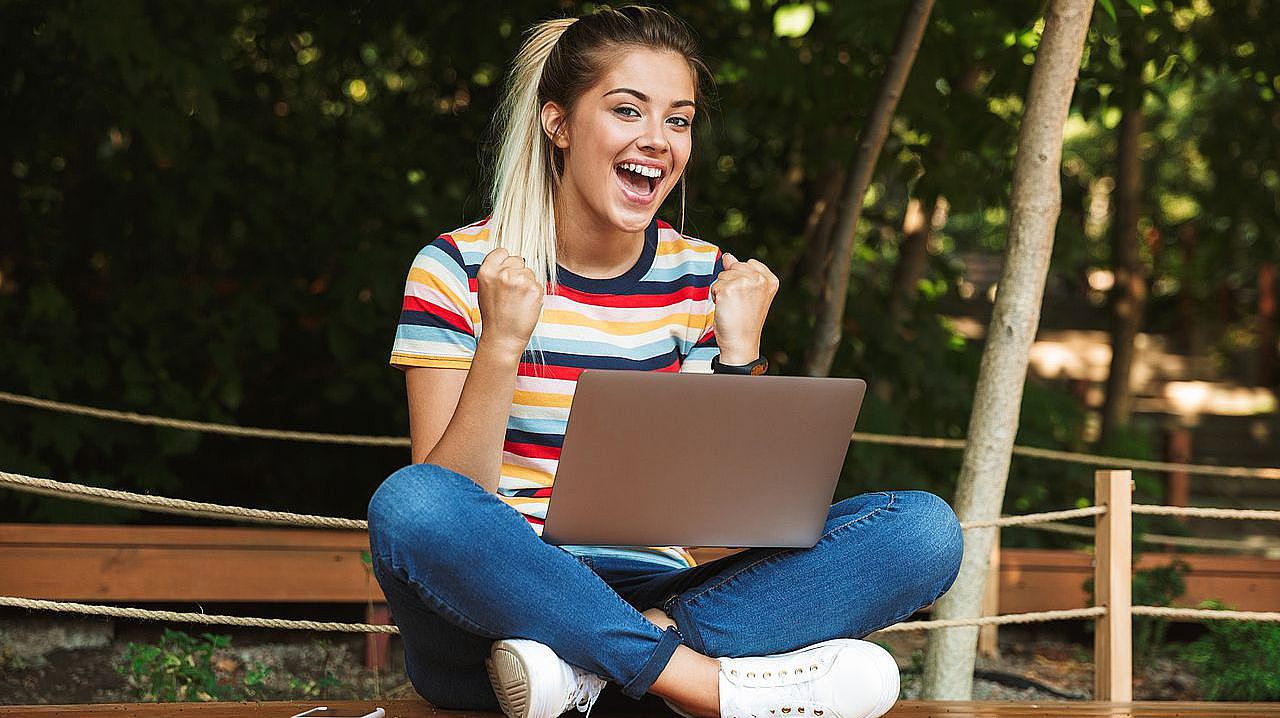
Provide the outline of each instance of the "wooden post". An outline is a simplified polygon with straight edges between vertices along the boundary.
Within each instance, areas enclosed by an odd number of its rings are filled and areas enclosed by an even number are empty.
[[[1168,461],[1175,463],[1190,463],[1192,456],[1192,430],[1179,418],[1178,423],[1169,429],[1166,455]],[[1183,507],[1190,506],[1190,475],[1184,471],[1172,471],[1167,474],[1166,481],[1166,504]],[[1181,521],[1185,523],[1186,519],[1180,516]]]
[[[390,666],[390,634],[381,634],[371,633],[366,635],[366,641],[365,664],[367,668],[377,671],[384,670]],[[388,607],[386,603],[369,603],[366,610],[366,621],[371,624],[380,625],[387,625],[392,623]]]
[[[989,560],[988,575],[984,590],[981,612],[982,617],[999,615],[999,602],[1001,569],[1000,544],[1000,530],[996,527]],[[978,641],[978,653],[987,658],[998,658],[999,654],[998,635],[998,628],[995,624],[980,627]]]
[[[1097,605],[1107,608],[1107,613],[1097,619],[1095,634],[1095,676],[1094,701],[1132,702],[1132,649],[1131,608],[1132,521],[1131,508],[1132,478],[1129,470],[1103,470],[1095,472],[1095,505],[1107,507],[1107,512],[1097,517],[1095,524],[1095,584]]]

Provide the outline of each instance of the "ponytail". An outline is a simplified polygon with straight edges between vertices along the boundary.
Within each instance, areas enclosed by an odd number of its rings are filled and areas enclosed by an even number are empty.
[[[507,90],[496,119],[501,139],[497,154],[492,193],[493,214],[491,236],[496,245],[524,258],[541,283],[556,283],[556,228],[554,204],[556,173],[549,143],[542,128],[539,89],[547,59],[562,34],[577,19],[548,20],[533,27],[518,54],[509,77]]]

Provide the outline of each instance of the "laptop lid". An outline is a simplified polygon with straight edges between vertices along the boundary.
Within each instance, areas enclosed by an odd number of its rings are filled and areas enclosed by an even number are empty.
[[[810,547],[815,544],[824,524],[867,385],[859,379],[690,374],[588,369],[578,379],[542,537],[551,544],[642,546]]]

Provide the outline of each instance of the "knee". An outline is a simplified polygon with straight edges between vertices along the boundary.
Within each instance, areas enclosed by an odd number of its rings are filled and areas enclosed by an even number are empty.
[[[461,518],[460,495],[467,488],[462,482],[474,484],[471,480],[452,471],[430,464],[415,464],[403,468],[390,475],[372,495],[368,507],[369,541],[374,558],[389,559],[396,553],[397,547],[407,545],[433,545],[447,538]]]
[[[921,491],[895,491],[895,506],[903,515],[903,532],[899,544],[912,569],[922,580],[936,587],[936,595],[940,595],[948,589],[958,573],[964,549],[963,533],[958,518],[948,503],[934,494]]]

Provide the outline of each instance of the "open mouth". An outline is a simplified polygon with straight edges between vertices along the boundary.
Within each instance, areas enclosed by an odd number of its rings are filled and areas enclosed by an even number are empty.
[[[641,198],[647,198],[653,195],[663,175],[663,170],[634,163],[624,163],[615,166],[615,172],[624,190]]]

